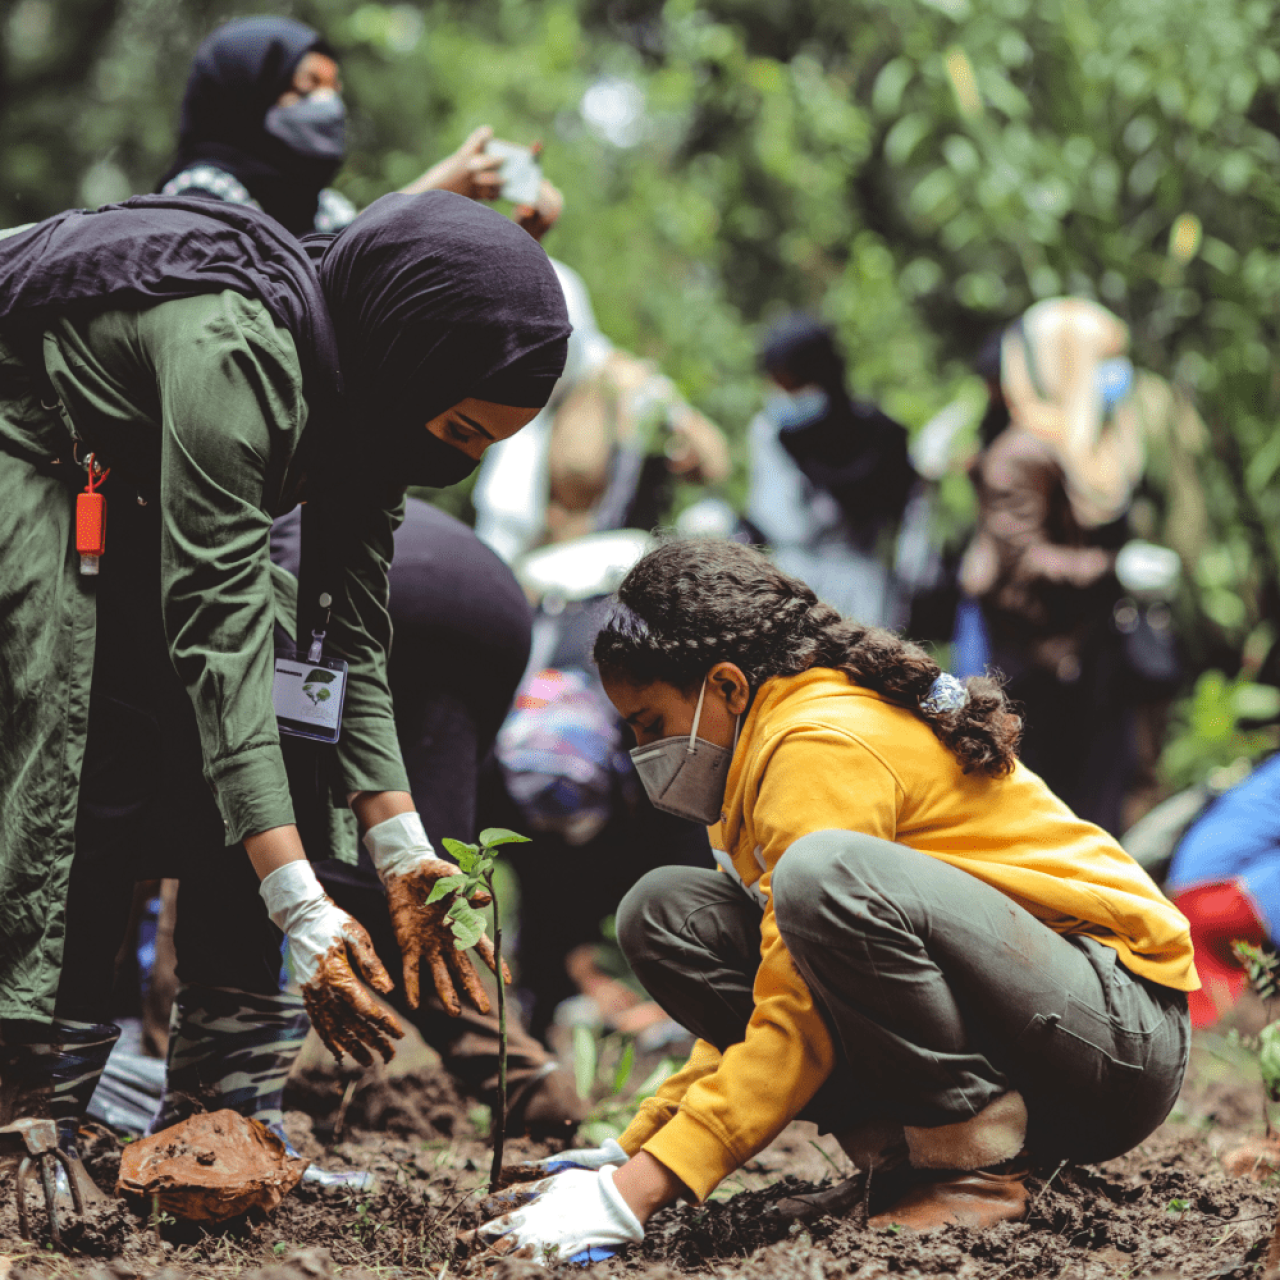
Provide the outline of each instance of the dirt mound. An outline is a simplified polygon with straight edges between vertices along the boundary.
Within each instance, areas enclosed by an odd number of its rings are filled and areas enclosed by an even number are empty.
[[[471,1105],[460,1095],[451,1077],[445,1071],[424,1069],[389,1077],[379,1066],[359,1074],[347,1074],[317,1066],[292,1075],[284,1093],[284,1107],[310,1115],[315,1136],[323,1143],[357,1130],[403,1138],[417,1137],[426,1139],[451,1138],[467,1129]]]

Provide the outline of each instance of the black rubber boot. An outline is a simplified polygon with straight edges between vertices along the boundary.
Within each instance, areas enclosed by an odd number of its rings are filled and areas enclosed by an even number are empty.
[[[71,1173],[85,1203],[105,1199],[84,1168],[77,1147],[77,1136],[91,1097],[121,1030],[115,1025],[57,1019],[51,1026],[20,1029],[6,1027],[0,1051],[0,1124],[28,1117],[53,1119],[57,1125],[59,1149],[66,1155]]]

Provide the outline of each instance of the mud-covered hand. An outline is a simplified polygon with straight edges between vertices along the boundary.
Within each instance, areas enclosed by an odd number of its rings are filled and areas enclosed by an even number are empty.
[[[412,1008],[419,1005],[421,969],[425,961],[441,1003],[454,1017],[461,1013],[460,990],[482,1013],[489,1013],[490,1002],[470,956],[458,949],[449,916],[450,896],[428,905],[426,901],[439,879],[460,874],[457,866],[437,857],[416,811],[395,816],[368,829],[363,841],[386,888],[390,915],[403,958],[405,993]],[[481,934],[474,947],[491,971],[496,969],[493,945],[487,935]],[[487,905],[487,895],[470,899],[473,906]]]
[[[372,1065],[371,1047],[388,1062],[395,1052],[392,1042],[405,1034],[395,1017],[378,1005],[360,983],[359,976],[381,993],[389,993],[394,986],[363,927],[325,895],[308,861],[290,861],[264,877],[259,890],[272,920],[287,935],[292,963],[313,1025],[323,1042],[339,1059],[344,1051],[364,1066]]]
[[[513,1188],[488,1199],[485,1208],[502,1214],[461,1237],[464,1242],[486,1244],[492,1256],[512,1256],[544,1263],[565,1260],[583,1264],[611,1257],[626,1245],[643,1240],[644,1227],[614,1185],[615,1166],[607,1165],[598,1170],[570,1170],[541,1181]]]

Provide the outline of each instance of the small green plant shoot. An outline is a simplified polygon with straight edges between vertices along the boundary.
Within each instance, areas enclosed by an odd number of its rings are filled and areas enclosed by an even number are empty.
[[[1233,953],[1247,973],[1253,989],[1268,1005],[1280,992],[1280,955],[1240,940],[1232,942]],[[1263,1114],[1267,1136],[1271,1138],[1272,1128],[1266,1100],[1280,1101],[1280,1021],[1273,1020],[1263,1027],[1256,1040],[1258,1063],[1264,1089]],[[1261,1274],[1273,1274],[1280,1265],[1280,1212],[1278,1210]]]
[[[1237,939],[1232,945],[1236,957],[1248,975],[1251,986],[1261,999],[1270,1003],[1280,992],[1280,956]],[[1258,1065],[1267,1097],[1272,1101],[1280,1101],[1280,1021],[1271,1021],[1258,1033],[1257,1050]],[[1267,1115],[1267,1128],[1270,1133],[1270,1119]]]
[[[471,904],[471,900],[482,888],[492,901],[494,924],[493,939],[500,1043],[498,1104],[493,1119],[493,1159],[490,1176],[490,1189],[500,1188],[507,1106],[507,1037],[506,1008],[500,912],[494,880],[495,850],[504,845],[529,842],[529,838],[506,829],[490,828],[480,832],[478,846],[445,837],[443,844],[459,865],[459,874],[445,877],[436,882],[427,900],[429,905],[453,895],[447,911],[457,950],[468,950],[478,942],[486,927],[485,916]]]

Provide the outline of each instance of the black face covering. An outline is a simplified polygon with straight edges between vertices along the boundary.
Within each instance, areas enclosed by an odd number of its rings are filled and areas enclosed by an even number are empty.
[[[435,488],[448,487],[460,482],[472,473],[479,464],[477,460],[431,433],[424,426],[420,428],[420,439],[413,439],[411,435],[397,450],[407,469],[420,478],[416,483]]]
[[[379,199],[327,245],[318,267],[337,335],[351,411],[347,427],[350,437],[336,453],[348,466],[363,458],[366,472],[401,484],[437,487],[457,482],[474,468],[473,460],[426,431],[425,424],[464,399],[474,398],[510,406],[540,408],[546,403],[564,365],[570,328],[563,293],[545,252],[525,231],[493,210],[453,193],[435,191],[415,196],[392,194]]]
[[[298,236],[313,229],[319,192],[332,181],[342,163],[343,153],[331,134],[323,147],[300,146],[296,128],[286,137],[267,123],[280,95],[290,88],[295,69],[306,52],[333,53],[316,30],[290,19],[264,17],[233,21],[219,28],[201,44],[194,58],[183,103],[177,156],[159,186],[195,162],[206,161],[234,175],[270,215]]]

